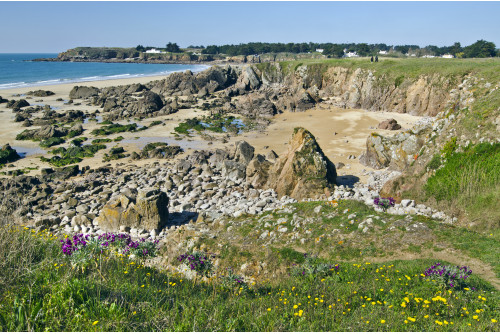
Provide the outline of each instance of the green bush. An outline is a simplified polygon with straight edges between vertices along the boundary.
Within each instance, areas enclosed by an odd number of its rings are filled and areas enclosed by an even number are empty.
[[[437,170],[441,165],[441,158],[439,154],[435,154],[437,155],[434,155],[430,162],[428,163],[426,167],[433,170]]]

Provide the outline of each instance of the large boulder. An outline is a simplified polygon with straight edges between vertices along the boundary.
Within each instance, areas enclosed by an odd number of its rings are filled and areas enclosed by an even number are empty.
[[[110,200],[101,210],[100,214],[96,219],[101,229],[105,231],[119,231],[121,226],[138,229],[151,230],[159,230],[167,225],[168,215],[168,198],[166,193],[154,188],[139,190],[136,197],[128,194],[122,194]]]
[[[230,180],[235,181],[243,179],[246,177],[246,165],[242,163],[230,160],[222,162],[221,171],[222,176]]]
[[[269,172],[269,177],[267,183],[267,187],[272,188],[277,192],[279,197],[287,195],[298,200],[306,198],[312,198],[324,194],[328,194],[330,190],[334,187],[337,174],[334,164],[325,156],[312,134],[307,130],[303,128],[295,128],[286,153],[278,158],[276,162]]]
[[[238,162],[242,163],[246,165],[251,161],[254,156],[254,151],[255,151],[254,147],[245,141],[237,141],[235,144],[234,160]]]
[[[90,86],[74,86],[72,90],[70,91],[69,96],[70,99],[84,99],[96,96],[98,96],[100,92],[98,88]]]
[[[137,106],[138,110],[139,113],[143,114],[147,114],[160,110],[164,105],[163,101],[159,95],[155,93],[150,91],[146,91],[143,96],[143,98],[139,101]]]
[[[10,144],[5,144],[0,151],[0,164],[3,164],[15,161],[19,159],[20,159],[20,157],[16,150],[11,148]]]
[[[395,119],[387,119],[378,124],[378,129],[389,130],[397,130],[401,129],[401,125],[399,125]]]

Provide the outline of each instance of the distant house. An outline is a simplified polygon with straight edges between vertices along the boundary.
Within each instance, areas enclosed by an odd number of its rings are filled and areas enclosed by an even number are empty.
[[[422,58],[435,58],[435,56],[433,55],[426,55],[422,56]]]
[[[157,54],[164,53],[160,50],[158,50],[154,48],[149,50],[148,50],[144,53]]]
[[[382,55],[386,55],[388,52],[384,50],[380,50],[378,53]]]
[[[454,56],[450,54],[444,54],[446,55],[442,55],[441,58],[454,58]]]
[[[344,49],[344,57],[350,58],[353,57],[359,57],[359,56],[355,51],[353,52],[347,52],[346,53],[347,49]]]
[[[324,49],[317,49],[314,51],[321,53],[323,53]]]

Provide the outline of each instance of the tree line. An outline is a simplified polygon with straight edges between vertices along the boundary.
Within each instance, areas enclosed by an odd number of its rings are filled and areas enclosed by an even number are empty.
[[[418,45],[389,45],[382,43],[375,44],[361,43],[343,43],[339,44],[329,43],[315,43],[311,42],[307,43],[247,43],[235,45],[209,45],[201,50],[202,54],[224,54],[230,56],[272,53],[302,53],[315,52],[322,49],[322,54],[335,57],[342,57],[348,52],[355,52],[360,56],[368,56],[377,54],[381,51],[385,51],[390,54],[396,54],[422,56],[424,55],[441,56],[445,54],[450,54],[459,58],[480,58],[500,56],[500,50],[497,50],[494,43],[483,40],[478,41],[468,46],[462,47],[459,41],[450,46],[444,46],[440,47],[433,45],[422,47]]]

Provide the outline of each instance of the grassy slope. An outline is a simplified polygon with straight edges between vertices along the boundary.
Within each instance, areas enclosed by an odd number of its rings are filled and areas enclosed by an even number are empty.
[[[398,255],[419,252],[427,245],[418,233],[404,232],[404,227],[390,232],[390,226],[400,226],[402,217],[378,213],[358,202],[345,201],[335,208],[324,202],[299,203],[275,213],[237,218],[220,229],[216,242],[211,245],[208,238],[198,240],[216,253],[220,262],[216,276],[205,282],[193,281],[134,260],[104,255],[86,268],[72,268],[68,258],[62,255],[58,241],[49,234],[22,230],[16,232],[1,230],[1,253],[0,328],[4,331],[41,330],[64,331],[151,331],[156,330],[179,331],[337,331],[498,331],[498,325],[490,319],[500,320],[498,291],[476,274],[469,278],[468,287],[476,287],[478,291],[462,289],[449,291],[421,277],[422,271],[437,260],[431,256],[421,260],[394,260],[371,264],[365,259],[375,254],[382,256],[393,250]],[[440,244],[451,249],[468,248],[468,254],[492,265],[498,275],[500,271],[498,260],[498,236],[470,235],[465,230],[443,225],[421,217],[414,217],[413,221],[423,221]],[[277,222],[280,217],[288,220],[278,225],[285,226],[293,215],[302,219],[321,218],[304,226],[312,232],[304,243],[299,241],[289,242],[291,234],[283,233],[272,242],[255,238],[268,222]],[[231,284],[222,277],[230,265],[238,273],[241,263],[266,262],[269,271],[256,276],[255,284]],[[303,251],[320,255],[314,263],[340,264],[340,270],[296,277],[291,275],[295,264],[304,263]],[[362,221],[371,216],[379,216],[377,228],[365,233],[348,223],[351,212],[358,213],[354,220]],[[393,232],[403,244],[382,244],[376,239]],[[341,230],[331,237],[318,237],[346,222],[345,231]],[[233,236],[230,245],[224,244],[225,232]],[[318,216],[313,210],[320,205],[324,208]],[[446,303],[436,300],[436,295],[446,299]],[[278,224],[269,229],[275,231]]]

